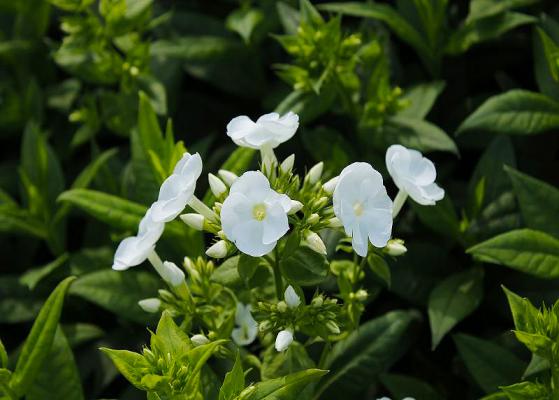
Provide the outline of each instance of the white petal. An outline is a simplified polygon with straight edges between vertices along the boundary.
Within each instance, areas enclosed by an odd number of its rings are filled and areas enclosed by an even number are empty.
[[[264,200],[270,189],[270,184],[266,176],[259,171],[248,171],[239,177],[233,184],[230,189],[230,193],[243,193],[247,198],[262,201]]]
[[[353,226],[352,235],[352,246],[354,250],[359,256],[364,257],[368,254],[368,237],[366,232],[364,232],[360,225],[357,224]]]
[[[433,163],[428,159],[424,157],[419,158],[421,159],[412,159],[412,160],[409,166],[410,179],[417,185],[424,186],[430,184],[434,182],[436,178],[436,169]]]
[[[228,238],[233,241],[234,237],[233,229],[240,223],[252,219],[252,205],[244,194],[240,193],[231,193],[224,201],[221,209],[220,216],[223,231]]]
[[[266,217],[262,222],[263,226],[263,230],[262,243],[267,244],[274,243],[282,237],[288,232],[289,228],[288,220],[286,212],[279,204],[275,204],[267,208]]]
[[[431,184],[423,187],[423,188],[425,195],[435,201],[439,201],[443,199],[445,194],[445,193],[444,189],[440,188],[435,182]]]
[[[175,196],[167,200],[158,200],[153,205],[152,217],[154,221],[161,222],[168,222],[176,218],[184,209],[193,196],[194,188],[191,187],[179,193]]]
[[[251,344],[256,338],[258,330],[257,326],[244,326],[233,329],[231,336],[235,343],[240,346],[245,346]]]
[[[290,284],[285,291],[284,294],[284,299],[289,308],[295,308],[299,306],[301,302],[300,298],[297,294],[294,289]]]
[[[255,257],[260,257],[272,251],[276,244],[276,241],[267,244],[263,243],[263,225],[260,221],[253,220],[237,224],[233,229],[232,240],[240,251],[248,255]]]
[[[146,246],[146,242],[142,242],[141,237],[132,236],[124,239],[119,245],[115,253],[112,269],[121,271],[140,264],[145,261],[149,253],[153,250],[154,245]]]
[[[283,330],[278,333],[278,334],[276,338],[275,345],[275,349],[279,352],[286,350],[293,341],[293,333],[289,330]]]

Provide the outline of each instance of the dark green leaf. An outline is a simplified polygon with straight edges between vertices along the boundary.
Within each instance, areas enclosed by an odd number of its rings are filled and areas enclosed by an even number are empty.
[[[244,389],[245,385],[245,381],[243,369],[240,354],[240,352],[237,352],[234,365],[231,371],[227,372],[224,379],[223,383],[220,389],[219,396],[219,400],[232,400]]]
[[[410,397],[416,399],[443,400],[443,397],[432,386],[421,380],[410,376],[395,374],[382,374],[380,379],[384,386],[386,386],[391,393],[393,398],[398,399],[403,399],[406,397]]]
[[[318,284],[324,280],[328,274],[329,266],[328,262],[325,256],[318,253],[306,246],[302,246],[289,256],[280,260],[280,270],[285,278],[292,283],[302,286],[313,286]]]
[[[283,377],[260,382],[250,386],[234,399],[237,400],[290,400],[297,397],[300,392],[310,383],[318,379],[329,372],[318,369],[308,369],[303,371],[297,372]]]

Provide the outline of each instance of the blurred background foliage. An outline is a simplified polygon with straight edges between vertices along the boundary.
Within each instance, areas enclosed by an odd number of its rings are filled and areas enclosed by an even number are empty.
[[[225,135],[225,126],[232,117],[243,114],[253,117],[272,111],[299,113],[302,125],[294,139],[279,148],[280,158],[296,152],[296,169],[324,160],[332,177],[351,161],[366,160],[382,171],[384,153],[389,144],[398,143],[421,150],[434,160],[447,195],[437,207],[408,207],[400,217],[396,230],[406,241],[408,253],[384,269],[384,281],[372,270],[369,291],[373,294],[364,319],[369,319],[397,308],[417,309],[424,316],[415,333],[387,343],[406,351],[374,369],[362,387],[361,398],[373,398],[377,386],[386,388],[396,397],[416,393],[417,398],[475,399],[521,379],[530,357],[508,332],[512,325],[501,283],[538,304],[559,298],[558,226],[557,192],[559,109],[559,9],[553,0],[401,0],[382,2],[321,2],[258,0],[237,1],[67,0],[0,0],[0,336],[13,358],[47,296],[64,276],[77,275],[61,320],[61,333],[55,342],[64,358],[74,358],[78,373],[70,374],[83,388],[84,398],[138,398],[97,348],[101,346],[136,348],[146,339],[145,324],[154,322],[136,304],[158,291],[159,279],[145,267],[121,274],[109,270],[116,241],[133,232],[147,205],[156,198],[158,187],[185,149],[202,154],[207,172],[224,165],[237,172],[255,164],[250,150],[237,150]],[[202,237],[174,221],[165,232],[164,252],[175,258],[202,254]],[[528,247],[504,260],[485,241],[504,233]],[[551,260],[543,268],[529,266],[530,240]],[[551,239],[549,255],[537,245]],[[486,264],[481,261],[503,264],[521,272]],[[208,186],[201,179],[198,190],[202,193]],[[40,390],[27,398],[42,398]],[[444,338],[451,329],[457,334]]]

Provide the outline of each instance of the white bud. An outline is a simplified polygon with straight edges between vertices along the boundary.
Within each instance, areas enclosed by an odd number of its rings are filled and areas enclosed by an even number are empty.
[[[322,187],[324,191],[328,193],[328,194],[332,194],[334,191],[337,185],[339,178],[339,176],[337,176],[324,183]]]
[[[280,170],[284,173],[290,173],[294,165],[295,156],[296,155],[292,154],[286,158],[280,165]]]
[[[196,334],[191,337],[191,342],[195,345],[193,346],[198,346],[210,343],[210,341],[205,335],[201,334]]]
[[[326,247],[324,243],[318,234],[314,232],[310,231],[309,232],[305,238],[308,245],[311,249],[320,254],[326,255],[327,253]]]
[[[367,291],[363,289],[360,289],[355,292],[355,297],[357,300],[362,302],[366,300],[368,296],[368,295]]]
[[[222,195],[227,191],[227,188],[223,181],[216,176],[209,172],[208,176],[208,180],[210,187],[211,190],[214,195],[215,196],[219,198]]]
[[[182,214],[180,217],[183,222],[187,225],[194,229],[199,231],[203,230],[205,218],[201,215],[196,213],[185,213],[187,214]]]
[[[322,161],[313,166],[309,171],[307,175],[308,180],[311,185],[317,183],[320,179],[322,175],[324,164]]]
[[[180,269],[177,265],[172,262],[164,261],[160,270],[158,268],[158,271],[165,282],[166,282],[173,287],[177,287],[181,285],[185,280],[185,274],[182,269]]]
[[[334,217],[328,221],[328,223],[327,227],[332,228],[338,228],[343,226],[343,225],[339,219],[340,218]]]
[[[295,308],[299,306],[301,302],[300,298],[297,294],[294,289],[290,284],[285,291],[284,294],[284,298],[286,303],[289,308]]]
[[[226,185],[231,186],[238,177],[235,173],[232,172],[227,170],[222,169],[218,171],[218,173],[219,177],[224,181]]]
[[[291,200],[291,207],[289,211],[288,210],[288,215],[292,215],[296,213],[302,209],[303,208],[303,204],[300,202],[296,200]]]
[[[312,214],[311,214],[307,220],[308,223],[312,225],[320,221],[320,216],[318,214],[314,213]]]
[[[205,254],[210,257],[215,258],[222,258],[226,257],[228,251],[227,246],[227,244],[225,240],[220,240],[213,245],[209,248],[207,250]]]
[[[402,240],[397,239],[393,239],[388,241],[388,243],[385,249],[386,253],[394,257],[402,255],[406,253],[407,249],[404,245]]]
[[[278,334],[276,338],[275,345],[275,349],[279,352],[286,350],[293,341],[293,332],[289,330],[283,330],[278,333]]]
[[[150,313],[154,313],[158,312],[161,306],[161,300],[157,298],[145,298],[147,299],[139,300],[138,304],[144,311]]]

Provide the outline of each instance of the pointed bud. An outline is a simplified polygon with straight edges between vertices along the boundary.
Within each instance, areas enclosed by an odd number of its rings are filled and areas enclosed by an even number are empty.
[[[227,170],[222,169],[218,171],[218,173],[219,177],[224,181],[226,185],[231,186],[238,177],[235,173],[232,172]]]
[[[302,209],[303,208],[303,204],[300,202],[296,200],[291,200],[291,207],[289,211],[288,210],[288,215],[292,215],[296,213]]]
[[[320,221],[320,216],[318,214],[314,213],[312,214],[311,214],[307,220],[307,222],[311,225],[313,225]]]
[[[336,217],[332,217],[328,222],[328,223],[327,227],[332,228],[338,228],[343,226],[343,225],[340,220]]]
[[[404,254],[407,252],[407,248],[404,246],[404,242],[402,240],[398,239],[390,239],[385,249],[385,251],[388,255],[396,257]]]
[[[157,313],[161,307],[161,300],[157,298],[149,298],[138,301],[138,305],[146,312],[151,313]]]
[[[308,245],[311,249],[320,254],[326,255],[327,253],[326,247],[324,243],[318,234],[314,232],[310,231],[309,232],[305,238]]]
[[[283,330],[278,333],[278,334],[276,338],[275,345],[275,349],[279,352],[286,350],[293,341],[293,332],[289,330]]]
[[[322,306],[324,302],[324,298],[320,295],[312,299],[311,304],[312,306],[316,307],[320,307]]]
[[[194,346],[198,346],[210,343],[210,341],[205,335],[201,334],[196,334],[191,337],[191,342],[192,342]]]
[[[299,306],[301,302],[301,300],[294,289],[290,284],[286,289],[284,293],[284,298],[286,303],[289,308],[295,308]]]
[[[340,334],[340,329],[338,325],[332,320],[330,320],[326,322],[326,327],[331,333],[336,335]]]
[[[366,300],[368,296],[368,295],[367,291],[363,289],[359,289],[356,293],[355,291],[355,297],[357,300],[362,302]]]
[[[218,259],[226,257],[228,252],[226,240],[220,240],[213,245],[209,248],[207,250],[205,254],[210,257],[214,258],[218,258]]]
[[[164,261],[162,265],[163,267],[159,272],[164,281],[173,287],[177,287],[181,285],[185,280],[185,274],[177,265],[172,262]]]
[[[334,191],[337,185],[339,178],[339,176],[337,176],[324,183],[322,187],[325,192],[329,194],[332,194]]]
[[[280,313],[284,313],[286,312],[288,307],[285,301],[282,300],[277,303],[277,309]]]
[[[182,214],[180,217],[183,222],[187,225],[196,230],[201,231],[203,230],[205,218],[201,215],[196,213],[185,213],[187,214]]]
[[[208,176],[208,180],[210,187],[211,190],[214,195],[215,196],[219,198],[220,197],[227,191],[227,188],[223,181],[213,174],[209,172]]]
[[[295,156],[296,155],[292,154],[286,158],[280,165],[280,171],[286,174],[292,171],[292,169],[294,165]]]
[[[310,184],[313,185],[319,181],[322,175],[324,164],[322,161],[312,167],[309,171],[307,175],[307,178]]]

